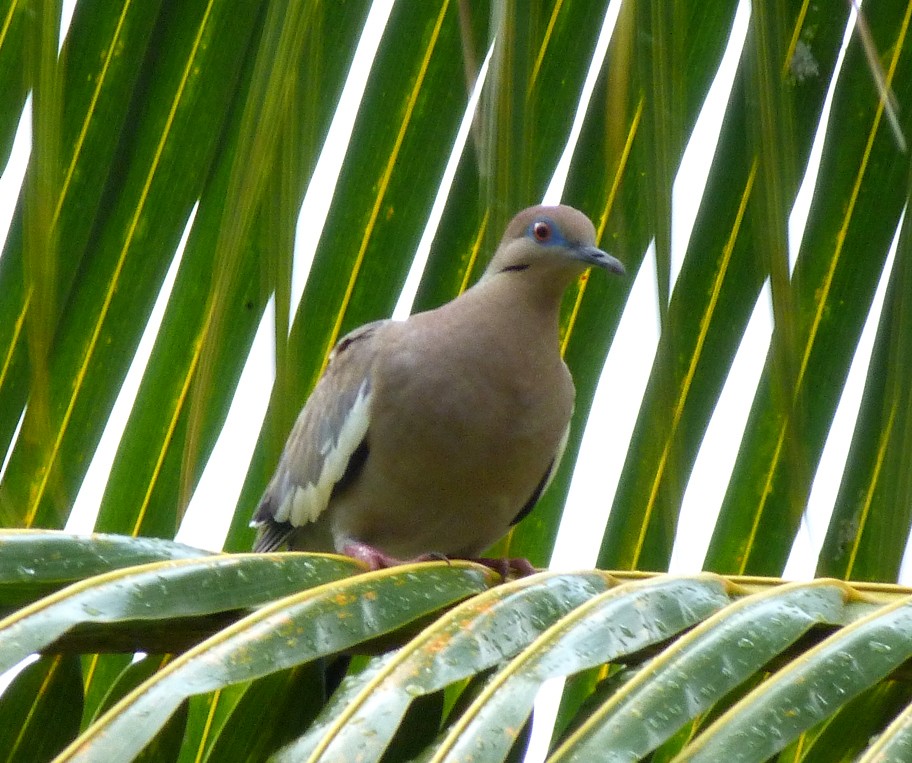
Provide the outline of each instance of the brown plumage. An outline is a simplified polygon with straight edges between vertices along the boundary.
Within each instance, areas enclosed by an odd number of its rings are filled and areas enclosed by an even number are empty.
[[[574,398],[574,385],[558,348],[558,315],[563,292],[582,272],[594,265],[623,274],[621,263],[595,246],[595,228],[580,211],[564,206],[526,208],[513,219],[481,280],[453,301],[400,322],[386,320],[364,325],[341,340],[292,431],[275,473],[253,518],[260,531],[255,550],[270,551],[287,542],[290,548],[347,552],[377,567],[425,555],[473,558],[533,507],[557,466],[566,440]]]

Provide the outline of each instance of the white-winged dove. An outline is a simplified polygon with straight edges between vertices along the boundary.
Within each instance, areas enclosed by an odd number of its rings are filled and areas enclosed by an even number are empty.
[[[571,376],[561,357],[558,338],[559,307],[566,288],[591,265],[622,275],[622,263],[595,246],[595,229],[586,215],[568,206],[537,206],[522,211],[513,219],[481,280],[451,302],[401,321],[383,320],[364,325],[344,337],[333,350],[327,367],[295,423],[275,473],[251,522],[260,529],[254,550],[271,551],[286,543],[293,549],[344,552],[378,568],[415,558],[473,558],[532,510],[556,470],[567,439],[575,392]],[[532,568],[523,560],[486,561],[501,569],[506,565],[525,572]]]

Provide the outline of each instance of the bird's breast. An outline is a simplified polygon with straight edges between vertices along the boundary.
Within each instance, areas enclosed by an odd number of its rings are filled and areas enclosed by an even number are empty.
[[[479,357],[481,337],[474,337],[475,344],[462,344],[402,346],[388,356],[389,367],[377,376],[384,380],[383,387],[375,389],[370,436],[387,438],[398,445],[393,451],[404,461],[402,474],[435,475],[459,480],[483,478],[501,486],[516,478],[515,492],[534,489],[550,462],[571,415],[573,404],[573,382],[556,349],[552,358],[532,357],[511,346],[499,347],[498,363],[492,363],[490,351]]]
[[[394,337],[374,371],[370,422],[367,434],[369,453],[357,484],[336,496],[334,514],[336,536],[357,538],[372,543],[395,555],[409,556],[431,550],[449,554],[479,551],[501,536],[538,487],[554,458],[573,409],[573,384],[556,346],[533,351],[484,325],[465,331],[458,325],[423,332],[419,323],[398,341]]]

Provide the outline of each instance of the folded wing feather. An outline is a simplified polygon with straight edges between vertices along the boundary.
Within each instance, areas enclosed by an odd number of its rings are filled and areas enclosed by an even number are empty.
[[[370,369],[375,353],[374,335],[388,321],[378,321],[361,327],[343,338],[332,352],[327,368],[298,417],[275,474],[267,488],[250,524],[261,529],[255,548],[259,551],[273,550],[282,544],[295,529],[318,519],[327,506],[334,486],[343,476],[352,456],[366,437],[370,419],[371,397]]]

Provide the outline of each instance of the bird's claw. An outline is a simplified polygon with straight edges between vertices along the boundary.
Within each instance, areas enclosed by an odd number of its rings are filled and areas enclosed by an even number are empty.
[[[472,561],[484,565],[500,575],[505,582],[511,573],[515,573],[516,577],[525,577],[536,573],[537,571],[531,563],[526,558],[520,557],[506,557],[498,558],[481,557],[467,559],[467,561]]]
[[[342,552],[346,555],[351,557],[367,565],[370,571],[375,571],[405,564],[406,560],[401,560],[386,554],[375,547],[365,543],[352,541],[343,545]]]
[[[343,553],[367,565],[370,571],[374,571],[410,563],[434,561],[444,561],[448,562],[459,557],[448,557],[444,554],[433,552],[422,554],[411,559],[403,560],[389,555],[371,545],[356,541],[351,541],[342,548]],[[512,572],[518,577],[524,577],[538,572],[527,559],[521,557],[511,558],[467,557],[463,561],[471,561],[487,567],[500,575],[505,582]]]

